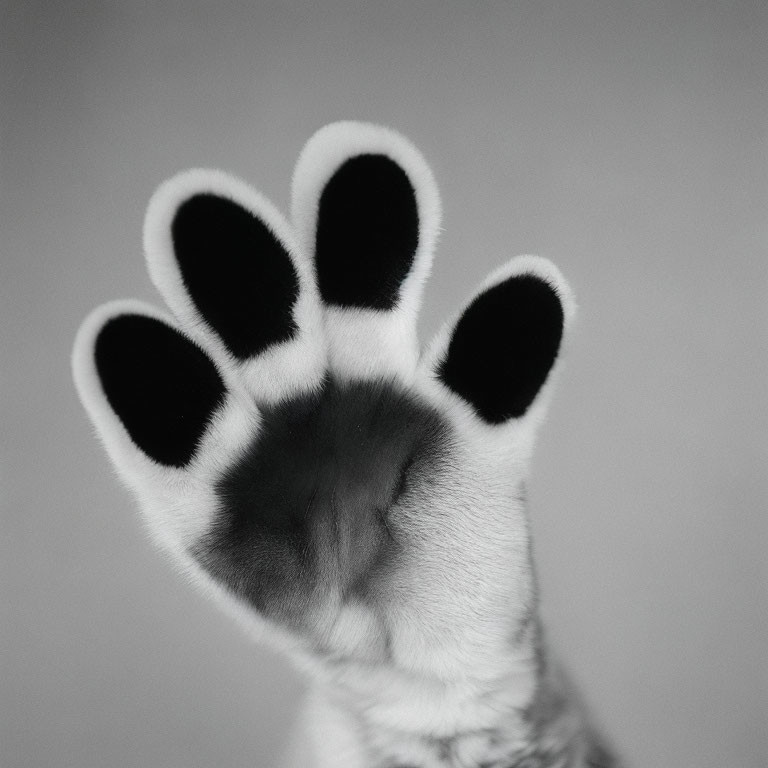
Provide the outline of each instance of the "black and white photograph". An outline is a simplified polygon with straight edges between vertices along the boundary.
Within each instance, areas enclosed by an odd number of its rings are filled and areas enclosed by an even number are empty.
[[[525,0],[264,1],[0,0],[0,407],[0,768],[765,768],[768,763],[768,6],[765,0]]]

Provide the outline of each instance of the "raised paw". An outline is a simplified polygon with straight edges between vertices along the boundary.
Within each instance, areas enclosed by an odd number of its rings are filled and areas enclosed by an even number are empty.
[[[74,371],[79,393],[118,471],[137,496],[153,534],[191,572],[259,619],[293,632],[324,653],[378,659],[447,676],[460,670],[470,656],[482,665],[524,629],[534,591],[522,495],[533,436],[545,408],[551,375],[574,306],[567,285],[553,264],[535,257],[517,257],[491,275],[471,296],[463,310],[420,355],[414,327],[439,225],[439,200],[431,173],[418,152],[396,133],[363,123],[338,123],[320,130],[302,151],[293,180],[292,226],[265,198],[240,181],[219,172],[196,170],[164,183],[150,203],[144,230],[149,273],[171,311],[170,316],[137,301],[113,302],[97,309],[83,324],[75,344]]]

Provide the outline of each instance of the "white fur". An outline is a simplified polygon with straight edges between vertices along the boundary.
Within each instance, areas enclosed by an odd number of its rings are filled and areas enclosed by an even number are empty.
[[[325,315],[330,361],[333,371],[343,378],[362,379],[393,375],[410,382],[418,359],[416,324],[423,288],[430,269],[439,229],[441,212],[439,194],[431,171],[418,150],[406,139],[390,129],[362,122],[344,121],[322,127],[308,142],[301,153],[294,172],[292,186],[292,216],[302,248],[309,254],[314,253],[319,201],[325,186],[337,170],[349,159],[362,154],[379,154],[390,158],[405,171],[415,192],[419,219],[419,237],[413,267],[401,287],[399,304],[391,311],[326,308]]]
[[[371,768],[371,753],[386,755],[392,765],[416,765],[426,768],[446,768],[433,747],[424,738],[449,738],[458,734],[467,734],[455,740],[454,748],[464,761],[456,764],[473,766],[493,757],[494,748],[482,733],[498,726],[511,733],[526,731],[518,713],[530,700],[535,677],[532,662],[527,662],[505,672],[502,668],[493,680],[447,684],[426,680],[421,681],[390,670],[376,670],[352,666],[328,682],[311,689],[296,723],[284,764],[286,768],[299,768],[308,765],[318,768]],[[495,748],[509,750],[509,741]]]

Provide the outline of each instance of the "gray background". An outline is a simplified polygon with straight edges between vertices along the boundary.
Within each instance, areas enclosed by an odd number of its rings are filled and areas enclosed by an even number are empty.
[[[359,118],[387,123],[410,137],[428,157],[443,191],[445,229],[421,324],[425,339],[489,269],[516,252],[539,252],[557,261],[575,287],[582,309],[550,420],[539,446],[531,490],[536,549],[550,634],[632,767],[764,767],[768,762],[766,431],[766,164],[768,15],[765,2],[563,2],[199,3],[6,2],[2,2],[2,89],[1,469],[0,764],[3,768],[271,766],[290,726],[302,683],[280,658],[250,644],[225,617],[186,586],[147,542],[127,493],[118,486],[77,402],[69,374],[70,345],[81,318],[97,303],[124,295],[158,301],[143,268],[140,227],[147,198],[164,177],[192,165],[218,166],[243,175],[286,210],[294,157],[314,129],[339,118]]]

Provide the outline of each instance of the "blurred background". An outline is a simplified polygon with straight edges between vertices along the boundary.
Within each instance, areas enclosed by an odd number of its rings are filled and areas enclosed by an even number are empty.
[[[539,444],[531,486],[536,552],[548,631],[631,768],[763,768],[768,762],[768,456],[766,392],[768,193],[768,6],[763,0],[718,2],[355,2],[108,2],[4,0],[0,4],[1,312],[0,765],[4,768],[202,768],[217,766],[272,768],[287,738],[303,683],[281,658],[251,644],[217,608],[192,591],[150,545],[127,493],[119,486],[76,398],[69,371],[70,346],[81,319],[96,303],[129,295],[160,303],[144,270],[140,241],[144,207],[154,188],[169,175],[191,166],[216,166],[242,175],[287,211],[292,165],[305,140],[324,123],[348,117],[386,123],[410,137],[430,161],[442,190],[445,227],[420,326],[425,340],[489,270],[515,253],[537,252],[556,260],[576,290],[581,310],[549,421]]]

